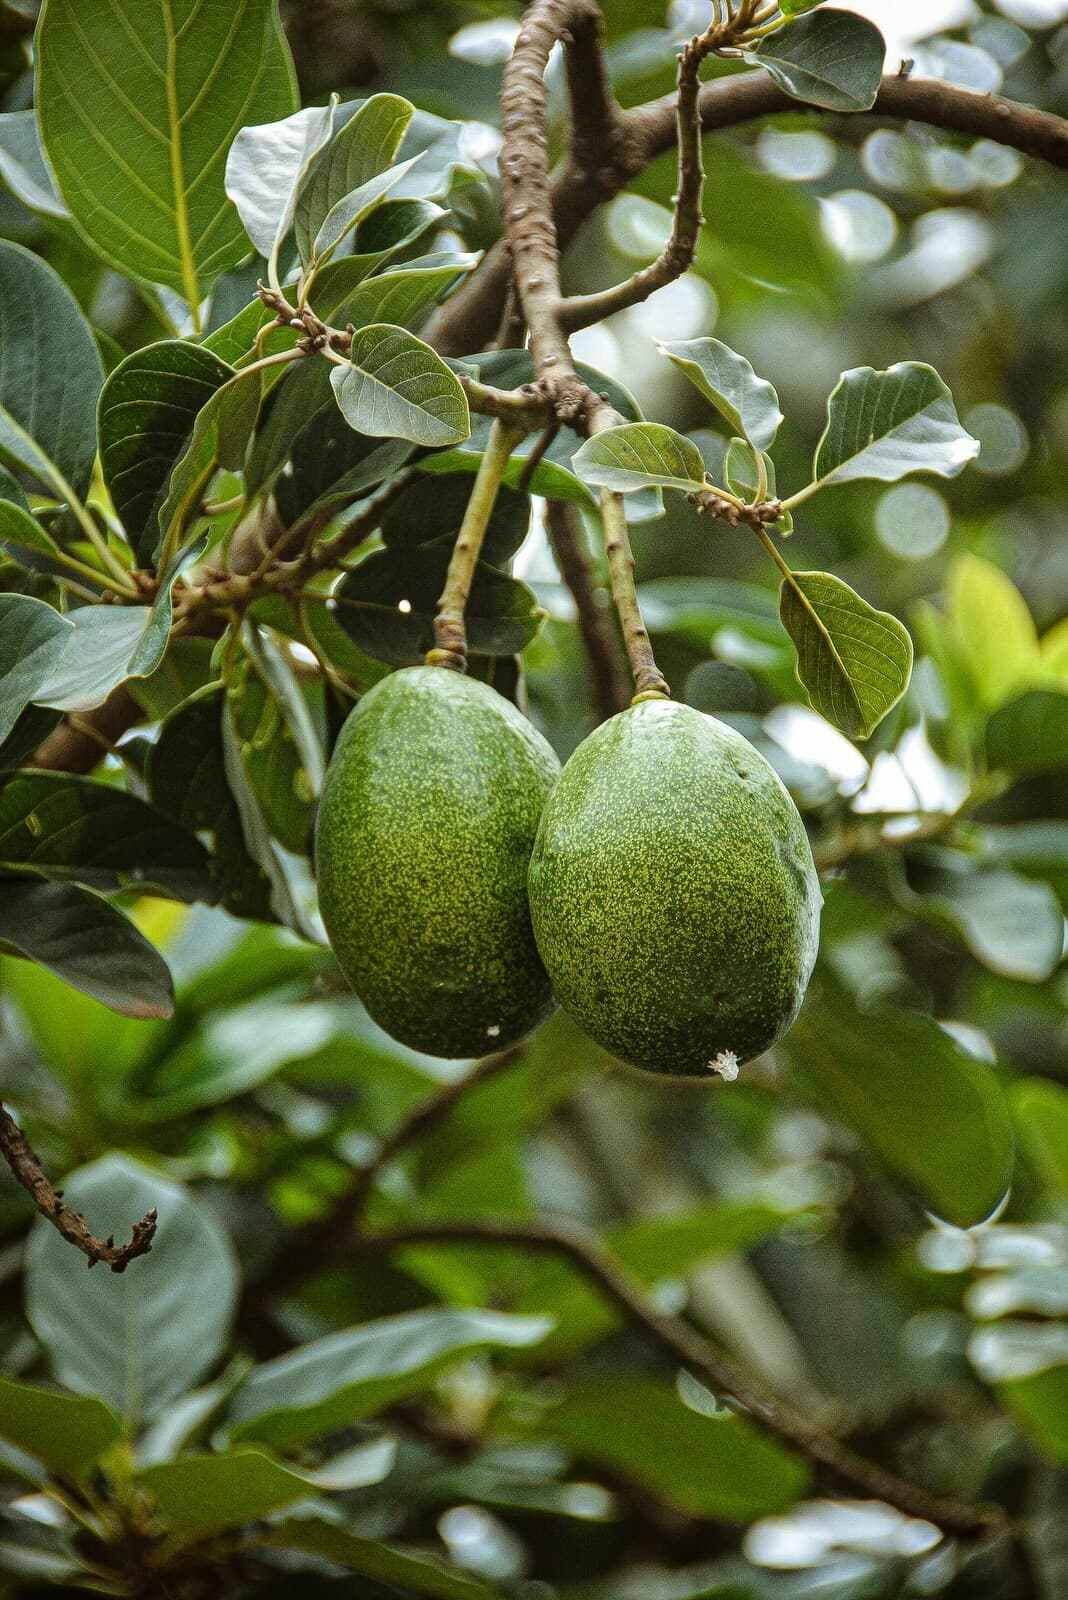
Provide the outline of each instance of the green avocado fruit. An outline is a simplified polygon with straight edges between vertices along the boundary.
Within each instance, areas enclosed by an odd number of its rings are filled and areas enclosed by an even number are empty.
[[[485,684],[437,666],[400,669],[377,684],[355,707],[342,729],[326,775],[316,827],[316,866],[321,914],[339,965],[371,1016],[395,1039],[424,1053],[451,1058],[481,1056],[515,1042],[553,1011],[555,1002],[534,942],[526,893],[527,868],[541,811],[561,768],[550,746],[513,705]]]
[[[735,1077],[737,1067],[773,1046],[797,1017],[817,953],[822,897],[804,825],[785,787],[766,760],[734,729],[687,706],[659,698],[640,702],[601,725],[571,756],[543,813],[528,876],[536,942],[562,1007],[604,1049],[634,1066],[667,1075]]]

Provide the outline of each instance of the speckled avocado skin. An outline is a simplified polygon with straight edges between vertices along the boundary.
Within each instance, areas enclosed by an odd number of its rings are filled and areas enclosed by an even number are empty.
[[[660,1073],[708,1078],[714,1059],[729,1051],[742,1064],[769,1048],[790,1027],[801,1005],[817,951],[821,894],[801,816],[774,771],[743,736],[713,718],[669,700],[641,702],[601,725],[571,756],[543,814],[529,871],[530,904],[538,947],[563,1009],[601,1046],[630,1064]]]
[[[425,1053],[446,1057],[478,1057],[519,1039],[554,1009],[555,1002],[533,939],[526,894],[527,867],[543,805],[560,769],[554,751],[514,706],[484,684],[440,667],[415,667],[392,673],[363,697],[346,721],[328,769],[317,819],[316,860],[320,906],[331,944],[347,979],[374,1019],[394,1038]]]

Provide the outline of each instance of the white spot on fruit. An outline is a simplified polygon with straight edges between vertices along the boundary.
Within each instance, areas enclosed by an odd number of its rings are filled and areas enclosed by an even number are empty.
[[[710,1071],[721,1076],[727,1082],[734,1082],[739,1077],[739,1065],[737,1056],[734,1051],[722,1051],[708,1063]]]

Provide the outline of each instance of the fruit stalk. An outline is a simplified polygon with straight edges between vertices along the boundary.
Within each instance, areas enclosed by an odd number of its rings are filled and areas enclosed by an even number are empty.
[[[670,698],[668,684],[656,664],[649,635],[641,615],[634,582],[634,560],[630,544],[622,495],[602,489],[600,499],[612,597],[619,617],[634,683],[633,703],[651,697]]]
[[[426,665],[443,667],[462,673],[466,672],[467,648],[464,616],[487,527],[495,505],[502,478],[513,450],[524,434],[499,420],[494,421],[447,571],[446,582],[438,603],[434,626],[435,647],[425,657]]]

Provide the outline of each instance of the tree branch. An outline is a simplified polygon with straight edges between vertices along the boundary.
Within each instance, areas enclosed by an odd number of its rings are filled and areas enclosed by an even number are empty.
[[[575,602],[579,629],[589,663],[594,695],[600,719],[604,720],[625,708],[628,698],[623,677],[621,656],[610,612],[600,599],[597,570],[588,550],[577,510],[566,501],[549,500],[546,507],[546,529],[551,549],[562,578]]]
[[[371,1233],[366,1240],[392,1252],[411,1245],[453,1243],[504,1245],[562,1256],[582,1272],[595,1287],[677,1363],[733,1401],[769,1431],[841,1480],[862,1490],[910,1515],[933,1523],[946,1533],[970,1538],[1005,1532],[1007,1521],[1000,1506],[970,1506],[931,1493],[862,1458],[803,1415],[762,1389],[741,1367],[682,1320],[662,1314],[595,1233],[568,1220],[481,1219],[431,1222]]]
[[[40,1160],[21,1128],[4,1106],[0,1104],[0,1150],[13,1175],[30,1196],[38,1211],[55,1227],[62,1237],[86,1255],[90,1268],[98,1262],[107,1264],[112,1272],[121,1274],[132,1260],[149,1252],[157,1229],[157,1213],[154,1207],[133,1227],[130,1242],[116,1247],[113,1237],[101,1240],[90,1231],[84,1217],[66,1204],[47,1176]]]

